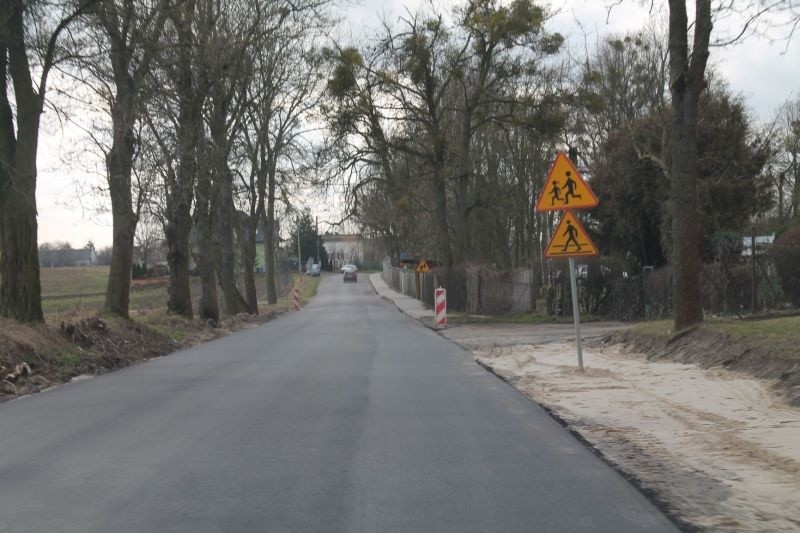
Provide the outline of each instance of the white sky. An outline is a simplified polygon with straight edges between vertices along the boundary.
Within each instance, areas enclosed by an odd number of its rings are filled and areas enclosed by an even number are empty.
[[[64,135],[50,112],[44,118],[39,154],[39,177],[37,193],[39,216],[39,242],[68,241],[78,248],[90,240],[100,247],[110,245],[112,238],[110,214],[98,215],[96,208],[103,203],[88,193],[91,183],[101,184],[102,161],[95,155],[75,149],[86,144],[86,140],[73,131]],[[713,49],[710,61],[728,82],[733,91],[745,97],[754,116],[768,121],[785,101],[797,96],[800,86],[800,36],[796,36],[788,45],[784,42],[771,43],[767,38],[752,37],[735,46]],[[650,14],[640,1],[632,0],[614,8],[609,16],[605,7],[612,0],[566,0],[556,4],[560,11],[550,22],[549,30],[562,32],[576,51],[582,50],[585,43],[592,44],[607,34],[634,31],[664,14]],[[349,30],[343,32],[361,38],[369,34],[371,28],[377,28],[382,15],[392,22],[406,13],[406,8],[412,11],[430,3],[419,0],[365,0],[359,4],[343,8]],[[724,33],[736,27],[737,20],[719,22],[714,29]],[[325,208],[315,209],[323,220],[329,215]],[[455,5],[454,0],[441,0],[436,5]]]

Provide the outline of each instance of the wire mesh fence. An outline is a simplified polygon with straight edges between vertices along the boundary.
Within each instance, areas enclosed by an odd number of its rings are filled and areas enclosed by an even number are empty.
[[[416,272],[412,265],[400,269],[386,260],[383,264],[383,279],[391,287],[432,307],[435,289],[440,286],[447,289],[448,309],[473,314],[496,316],[525,313],[537,313],[555,316],[569,316],[572,310],[567,262],[550,263],[545,283],[541,282],[541,265],[518,269],[499,271],[478,264],[434,269],[428,273]],[[627,272],[618,261],[607,258],[598,258],[579,265],[577,271],[578,299],[581,313],[603,318],[628,321],[633,320],[667,318],[672,316],[673,278],[671,267],[656,269],[647,266],[639,273]],[[784,309],[789,306],[781,290],[774,266],[767,255],[754,262],[741,260],[730,265],[711,263],[703,266],[701,288],[705,314],[716,316],[740,316],[753,310],[754,296],[756,310]]]

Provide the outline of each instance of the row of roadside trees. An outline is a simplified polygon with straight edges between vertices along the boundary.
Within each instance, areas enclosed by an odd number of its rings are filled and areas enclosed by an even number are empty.
[[[412,249],[437,257],[450,267],[473,259],[508,267],[533,263],[552,229],[553,220],[530,209],[556,148],[570,148],[602,196],[630,195],[630,202],[605,202],[593,222],[604,245],[633,262],[667,261],[673,266],[675,322],[678,329],[702,320],[700,270],[705,236],[713,229],[730,229],[776,206],[783,219],[797,214],[797,124],[786,118],[783,137],[753,127],[743,104],[708,67],[711,50],[731,36],[711,36],[715,17],[744,12],[743,36],[767,16],[780,17],[789,37],[799,18],[793,0],[726,2],[672,0],[651,6],[655,17],[665,16],[665,28],[604,40],[591,55],[570,53],[562,36],[550,29],[550,10],[532,0],[466,0],[447,12],[429,6],[385,25],[376,36],[348,46],[333,38],[329,0],[6,0],[0,12],[0,315],[33,322],[43,320],[37,255],[36,164],[40,122],[50,88],[67,120],[86,109],[103,119],[84,127],[104,156],[106,194],[113,218],[113,245],[105,308],[127,317],[136,226],[143,217],[157,219],[164,228],[170,274],[168,310],[193,317],[188,271],[192,255],[199,268],[202,288],[198,316],[217,320],[220,313],[257,312],[254,270],[256,232],[265,223],[268,301],[275,302],[275,255],[280,211],[291,205],[301,177],[318,172],[334,190],[343,190],[349,212],[369,234],[382,236],[393,254]],[[326,125],[325,146],[312,151],[307,129]],[[244,263],[242,284],[237,281],[237,256]]]
[[[105,183],[101,190],[111,208],[113,235],[109,278],[105,300],[106,310],[124,317],[129,315],[131,274],[137,226],[143,218],[157,220],[164,229],[170,276],[168,310],[187,317],[194,316],[188,276],[192,258],[199,268],[202,290],[198,312],[200,318],[217,320],[221,313],[258,312],[254,274],[258,224],[266,226],[267,299],[276,302],[275,254],[279,214],[292,205],[292,195],[313,160],[303,133],[320,96],[324,76],[320,42],[333,27],[328,0],[69,0],[7,0],[0,7],[0,281],[0,315],[31,323],[43,320],[37,251],[36,162],[42,113],[49,105],[66,121],[84,129],[105,161]],[[87,124],[85,116],[99,118]]]
[[[654,19],[666,17],[664,24],[634,34],[604,37],[590,53],[569,51],[561,35],[551,30],[550,11],[531,0],[504,2],[474,0],[461,3],[452,13],[425,8],[384,27],[369,43],[337,48],[326,111],[336,161],[349,186],[351,212],[364,225],[385,238],[393,255],[409,250],[440,259],[448,266],[477,262],[507,268],[537,263],[553,229],[553,215],[533,213],[531,202],[537,197],[557,149],[569,149],[601,198],[601,207],[587,215],[604,253],[624,258],[631,272],[644,265],[672,264],[674,276],[673,304],[677,329],[702,321],[701,263],[717,233],[740,231],[756,218],[777,212],[786,224],[797,212],[796,199],[800,198],[795,104],[788,105],[770,128],[755,126],[742,99],[732,93],[708,62],[713,49],[728,38],[743,38],[758,20],[763,29],[779,19],[791,26],[797,23],[798,7],[792,2],[717,4],[710,1],[653,3]],[[746,12],[741,35],[711,35],[715,18],[733,14]]]

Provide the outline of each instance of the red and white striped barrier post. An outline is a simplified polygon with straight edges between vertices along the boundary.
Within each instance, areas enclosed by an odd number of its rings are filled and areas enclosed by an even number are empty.
[[[294,287],[292,290],[292,295],[294,306],[295,311],[299,311],[301,307],[300,304],[300,293],[298,288]]]
[[[446,290],[440,287],[435,290],[435,329],[445,328],[447,323],[446,318]]]

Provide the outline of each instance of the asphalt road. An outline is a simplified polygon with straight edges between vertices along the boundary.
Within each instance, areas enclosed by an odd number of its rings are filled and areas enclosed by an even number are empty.
[[[534,403],[471,361],[462,349],[400,313],[393,306],[373,293],[364,275],[358,284],[343,284],[337,275],[323,281],[319,295],[304,309],[257,328],[134,367],[0,405],[0,531],[152,532],[175,531],[634,531],[674,529],[670,522],[627,482],[584,447]]]

